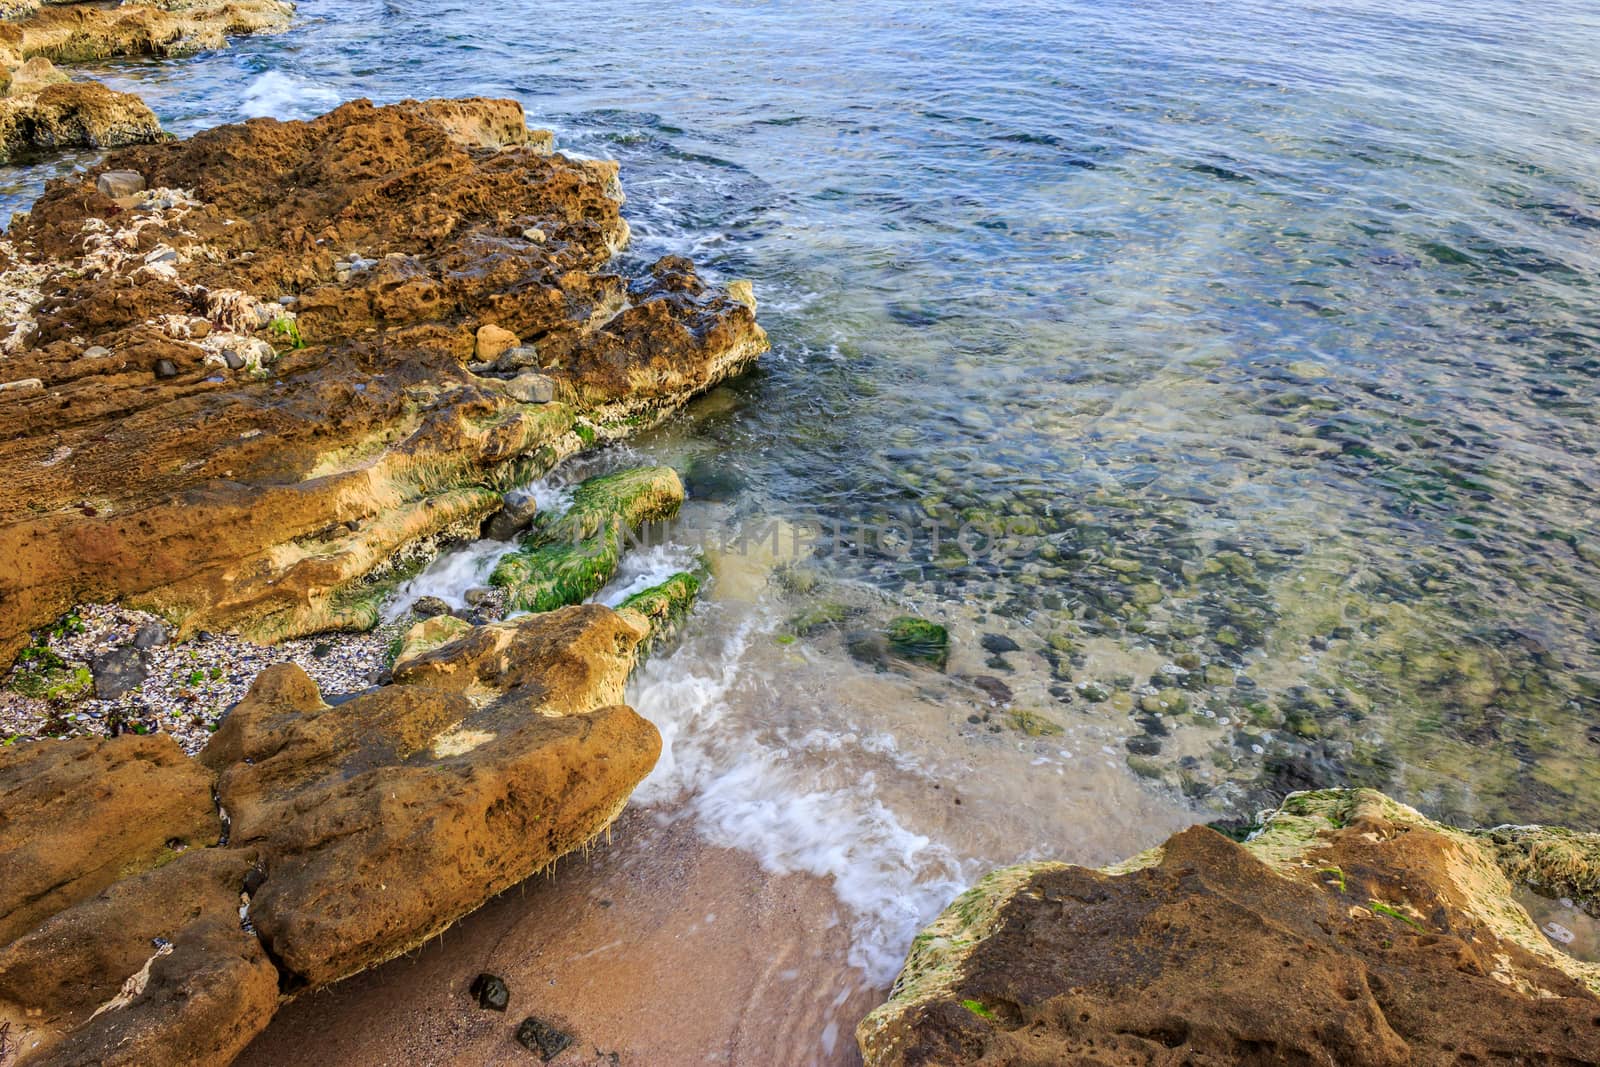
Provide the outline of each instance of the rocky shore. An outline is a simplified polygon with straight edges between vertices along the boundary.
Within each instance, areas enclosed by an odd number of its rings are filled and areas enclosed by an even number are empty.
[[[545,1004],[606,1030],[607,1047],[677,1063],[722,1046],[735,1062],[850,1061],[848,1029],[880,991],[854,978],[795,992],[805,967],[847,969],[849,935],[828,882],[708,845],[667,811],[630,815],[636,840],[530,911],[506,908],[504,892],[604,838],[662,753],[662,732],[624,702],[630,673],[683,622],[708,574],[684,570],[609,607],[592,603],[621,568],[629,534],[674,517],[688,494],[671,466],[607,467],[546,508],[529,488],[561,462],[656,426],[693,398],[752,368],[767,347],[749,282],[714,285],[671,255],[630,276],[615,267],[629,237],[617,164],[563,156],[512,100],[353,101],[309,122],[255,120],[172,141],[138,98],[72,79],[56,66],[123,56],[178,56],[288,25],[293,8],[276,0],[0,0],[0,160],[71,146],[119,150],[49,188],[0,240],[0,1065],[266,1063],[335,1013],[299,999],[407,954],[497,898],[466,939],[488,959],[512,925],[544,923],[561,962],[505,957],[478,976],[434,960],[432,1049],[467,1011],[465,1055],[562,1056],[576,1039],[547,1018],[504,1011]],[[1600,836],[1534,826],[1456,830],[1370,790],[1297,792],[1238,834],[1197,826],[1113,868],[1035,862],[994,872],[918,936],[891,995],[855,1032],[866,1064],[1600,1063]],[[833,634],[841,656],[878,671],[953,672],[981,646],[990,672],[959,677],[983,705],[959,726],[970,736],[1036,743],[1065,729],[1027,701],[1042,693],[1140,715],[1128,765],[1152,780],[1199,760],[1165,737],[1181,715],[1238,725],[1186,696],[1205,687],[1255,688],[1230,668],[1183,653],[1106,688],[1066,669],[1088,656],[1063,634],[967,634],[896,609],[879,618],[843,596],[799,607],[774,637],[781,647]],[[441,551],[485,537],[505,545],[463,606],[401,592]],[[1188,579],[1229,596],[1260,583],[1257,564],[1234,552],[1198,566]],[[1167,595],[1141,562],[1107,555],[1133,619]],[[691,1013],[671,997],[732,980],[748,997]],[[1005,657],[1036,653],[1050,677],[1028,695]],[[417,1057],[423,1037],[392,1025],[383,1055]],[[819,579],[781,567],[759,576],[795,593]],[[366,976],[367,1000],[392,999],[393,967]],[[244,1051],[296,999],[294,1026]],[[690,933],[704,944],[668,955]]]
[[[228,1063],[289,998],[402,953],[606,829],[660,751],[656,729],[620,703],[638,649],[677,624],[699,584],[683,574],[611,608],[581,605],[618,567],[623,534],[676,512],[684,487],[671,469],[622,470],[581,484],[563,515],[540,515],[515,490],[566,456],[647,427],[756,359],[766,346],[747,286],[715,292],[675,258],[632,280],[606,268],[627,237],[615,164],[566,159],[506,100],[349,104],[311,123],[254,122],[116,155],[81,177],[55,182],[0,248],[10,303],[0,352],[3,508],[0,643],[9,662],[0,783],[0,1014],[5,1054],[29,1063]],[[443,544],[491,528],[514,544],[481,611],[376,626],[379,606]]]

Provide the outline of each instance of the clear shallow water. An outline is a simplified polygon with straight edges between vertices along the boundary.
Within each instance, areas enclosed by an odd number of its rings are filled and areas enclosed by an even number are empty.
[[[1452,821],[1546,820],[1600,829],[1600,516],[1595,481],[1600,316],[1600,14],[1584,3],[977,4],[947,11],[897,4],[543,5],[304,1],[295,31],[182,63],[114,65],[97,73],[141,92],[176,133],[253,115],[311,116],[339,99],[472,94],[516,96],[567,150],[622,159],[635,263],[682,252],[722,278],[752,277],[775,348],[764,366],[637,450],[676,463],[720,529],[766,517],[900,520],[920,531],[904,560],[871,548],[806,563],[807,581],[769,588],[756,562],[730,567],[680,653],[652,662],[635,701],[679,739],[644,795],[686,797],[709,835],[854,884],[871,968],[892,955],[906,928],[979,867],[1035,853],[1098,862],[1155,839],[1181,817],[1240,817],[1293,787],[1375,784]],[[958,647],[947,676],[877,670],[850,657],[851,635],[908,606],[951,623]],[[1011,554],[969,561],[919,534],[926,521],[1000,523]],[[1041,737],[991,715],[977,675],[1000,677],[1022,706],[1065,732]],[[56,165],[7,174],[0,207],[20,207]],[[797,635],[791,617],[835,604],[840,624]],[[990,661],[983,634],[1006,634],[1023,648]],[[933,785],[968,796],[958,812]]]

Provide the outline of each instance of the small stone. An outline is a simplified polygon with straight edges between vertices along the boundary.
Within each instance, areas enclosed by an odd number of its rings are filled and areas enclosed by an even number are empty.
[[[506,390],[513,398],[525,403],[542,404],[552,402],[555,394],[555,383],[551,378],[538,374],[523,374],[507,383]]]
[[[543,230],[536,228],[529,228],[524,230],[522,234],[525,239],[531,242],[538,243],[543,243],[547,238]]]
[[[534,1017],[530,1016],[519,1025],[515,1034],[516,1040],[526,1048],[538,1054],[543,1062],[548,1063],[573,1044],[573,1037]]]
[[[431,618],[437,616],[450,614],[452,609],[447,602],[437,596],[424,596],[416,600],[411,606],[412,613],[419,618]]]
[[[469,606],[476,607],[495,596],[496,590],[492,587],[473,587],[465,591],[464,600]]]
[[[515,334],[494,324],[484,324],[478,329],[476,337],[476,358],[481,361],[493,361],[505,352],[520,345],[520,340]]]
[[[97,181],[97,191],[102,195],[115,199],[132,196],[146,189],[145,178],[139,172],[121,170],[119,171],[108,171],[100,175]]]
[[[1010,637],[1002,634],[985,633],[980,642],[984,650],[993,654],[1002,654],[1010,652],[1020,651],[1020,645]]]
[[[84,350],[82,354],[84,358],[91,359],[101,359],[111,356],[111,350],[105,346],[95,345]]]
[[[1011,702],[1014,695],[1012,690],[999,678],[988,675],[973,677],[973,684],[989,696],[996,705],[1005,705]]]
[[[532,494],[522,490],[514,490],[504,495],[502,510],[491,518],[486,529],[486,535],[492,540],[509,541],[532,523],[537,513],[537,501]]]
[[[118,699],[144,682],[147,677],[147,670],[142,653],[135,647],[128,645],[92,656],[90,664],[96,698],[104,700]]]
[[[493,363],[493,369],[503,371],[523,370],[531,367],[536,369],[539,365],[539,358],[536,348],[530,345],[519,345],[503,351]]]
[[[478,975],[473,981],[468,992],[476,1001],[480,1008],[501,1012],[506,1011],[509,1004],[509,989],[504,979],[486,972]]]
[[[1160,753],[1161,743],[1153,737],[1145,736],[1128,738],[1125,742],[1125,747],[1130,754],[1141,756],[1154,756]]]
[[[150,622],[142,625],[138,628],[133,639],[133,646],[140,650],[146,650],[166,643],[169,635],[167,629],[163,624],[156,622]]]
[[[45,391],[42,380],[37,378],[28,378],[4,383],[0,383],[0,399],[18,399]]]
[[[170,379],[177,376],[178,372],[178,368],[172,360],[162,359],[157,361],[154,367],[155,376],[159,379]]]
[[[246,365],[246,361],[242,358],[236,350],[230,349],[222,351],[222,357],[227,367],[231,370],[237,370],[241,369]]]

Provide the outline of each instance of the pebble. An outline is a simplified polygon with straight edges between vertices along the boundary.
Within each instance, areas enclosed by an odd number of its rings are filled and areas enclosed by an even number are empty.
[[[227,708],[240,701],[259,672],[274,663],[298,662],[325,694],[355,692],[368,688],[383,671],[389,643],[412,621],[407,619],[364,633],[339,633],[289,640],[274,646],[260,645],[233,634],[200,634],[181,644],[156,645],[142,651],[146,677],[142,684],[113,700],[90,697],[64,708],[13,691],[9,685],[0,689],[0,743],[54,737],[110,735],[112,720],[137,733],[165,732],[191,755],[203,748]],[[69,664],[88,665],[96,653],[129,645],[145,627],[166,627],[158,616],[110,605],[89,605],[77,611],[85,626],[80,633],[49,638],[49,648]],[[317,645],[327,645],[327,654],[320,659],[312,654]]]
[[[169,379],[177,376],[178,372],[178,368],[172,360],[162,359],[156,362],[154,368],[154,374],[159,379]]]
[[[96,185],[99,193],[112,199],[117,199],[132,196],[145,190],[146,182],[142,174],[134,171],[120,170],[106,171],[98,177]]]

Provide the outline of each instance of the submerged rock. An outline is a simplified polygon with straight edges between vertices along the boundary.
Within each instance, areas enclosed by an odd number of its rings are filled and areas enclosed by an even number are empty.
[[[667,466],[626,470],[589,479],[577,486],[569,509],[558,519],[541,528],[519,551],[509,554],[498,563],[490,581],[507,591],[510,610],[543,611],[584,600],[599,591],[617,570],[626,536],[637,532],[647,523],[667,520],[676,515],[685,495],[678,473]]]
[[[1374,792],[1357,790],[1294,794],[1242,846],[1207,827],[1194,827],[1124,864],[1098,871],[1059,863],[1035,863],[997,871],[954,902],[915,942],[889,1002],[862,1021],[856,1033],[868,1067],[896,1064],[1005,1064],[1317,1063],[1592,1062],[1600,1045],[1600,965],[1568,957],[1550,942],[1513,896],[1513,879],[1533,887],[1595,888],[1600,867],[1600,836],[1524,827],[1470,833],[1443,826]],[[1600,898],[1578,897],[1594,914]]]
[[[232,629],[259,641],[372,624],[404,561],[429,554],[443,538],[475,535],[504,492],[581,448],[652,425],[698,393],[751,365],[767,344],[748,307],[702,284],[686,261],[668,258],[631,282],[607,271],[626,236],[614,163],[568,159],[550,152],[548,135],[529,132],[516,102],[477,99],[375,106],[357,101],[310,122],[250,122],[112,156],[101,169],[53,184],[0,248],[0,267],[25,262],[30,296],[4,344],[8,378],[38,379],[43,390],[6,399],[0,515],[0,661],[9,660],[37,628],[84,599],[114,599],[167,616],[178,641],[199,630]],[[537,346],[559,401],[526,404],[465,368],[486,320]],[[96,190],[101,173],[137,171],[149,187],[125,210]],[[88,346],[115,354],[85,360]]]

